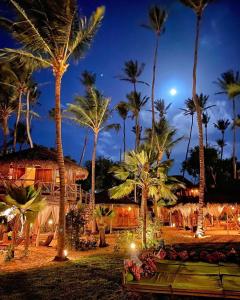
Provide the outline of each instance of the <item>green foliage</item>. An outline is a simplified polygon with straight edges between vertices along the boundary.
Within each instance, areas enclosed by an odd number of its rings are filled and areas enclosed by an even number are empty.
[[[107,190],[112,187],[116,185],[118,182],[110,171],[111,168],[117,164],[110,159],[102,156],[98,156],[96,160],[96,167],[95,165],[96,171],[96,190],[98,191]],[[90,160],[85,162],[85,168],[88,170],[89,174],[88,178],[82,182],[81,183],[83,189],[86,190],[90,190],[91,188],[91,182],[92,166],[91,168],[92,161]]]
[[[146,247],[148,248],[152,248],[158,245],[161,238],[160,235],[162,226],[162,222],[161,221],[156,219],[156,220],[151,221],[149,218],[148,220],[146,233],[147,239],[147,243]],[[140,239],[142,235],[143,226],[142,221],[143,220],[140,220],[140,224],[138,228],[137,229],[138,238]]]
[[[165,29],[165,23],[167,19],[168,16],[166,11],[160,8],[159,6],[155,5],[156,6],[152,6],[149,10],[148,17],[148,24],[141,25],[144,27],[151,30],[157,34],[158,36],[163,33],[164,33]]]
[[[80,242],[80,237],[84,230],[84,226],[86,223],[86,214],[85,207],[83,206],[79,206],[75,209],[72,209],[67,213],[66,218],[66,228],[67,242],[70,249],[75,249],[76,251],[78,247]]]
[[[118,231],[117,234],[115,241],[114,250],[114,252],[127,251],[128,251],[131,243],[133,242],[135,243],[139,238],[139,233],[136,231],[126,230],[122,230],[124,231]]]
[[[97,218],[113,218],[115,215],[114,211],[107,207],[99,206],[95,209],[95,214]]]

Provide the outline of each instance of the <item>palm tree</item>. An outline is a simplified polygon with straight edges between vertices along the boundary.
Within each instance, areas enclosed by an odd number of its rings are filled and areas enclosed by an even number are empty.
[[[7,48],[0,50],[0,56],[1,60],[14,60],[18,58],[21,64],[27,63],[39,68],[51,68],[55,77],[55,108],[56,112],[55,116],[56,126],[57,156],[58,160],[60,183],[59,221],[58,236],[58,246],[56,260],[65,260],[64,250],[65,244],[65,172],[63,151],[62,147],[61,124],[61,84],[64,73],[66,72],[71,58],[77,60],[81,58],[90,45],[100,24],[104,14],[105,8],[100,6],[88,20],[79,16],[79,11],[77,2],[73,0],[66,1],[32,1],[30,6],[28,2],[21,2],[21,6],[14,0],[9,0],[15,10],[17,17],[13,20],[8,20],[9,30],[12,30],[13,36],[23,47],[19,49],[11,49]]]
[[[143,25],[144,27],[151,30],[156,36],[156,43],[154,52],[153,65],[152,83],[151,88],[151,100],[152,120],[152,131],[154,131],[155,117],[154,103],[155,99],[155,83],[156,71],[158,52],[159,42],[160,36],[165,30],[164,26],[167,19],[167,15],[166,11],[160,8],[159,6],[155,5],[149,9],[148,16],[148,23],[147,25]]]
[[[143,97],[142,98],[141,93],[135,92],[130,92],[132,93],[128,94],[127,95],[128,102],[127,103],[129,111],[132,113],[132,118],[136,119],[135,120],[135,129],[136,133],[135,148],[136,149],[139,147],[140,143],[140,133],[141,129],[140,122],[139,117],[140,119],[140,113],[141,109],[145,106],[149,98],[145,96]]]
[[[232,106],[233,126],[233,147],[232,151],[233,163],[233,178],[237,180],[237,168],[236,163],[237,165],[236,154],[236,127],[235,123],[236,117],[236,108],[235,97],[239,94],[235,91],[238,91],[233,87],[237,87],[240,83],[239,72],[236,72],[236,73],[232,70],[231,70],[221,74],[221,77],[217,79],[216,83],[219,87],[221,91],[222,92],[216,93],[219,94],[227,94],[229,99],[232,100]]]
[[[207,130],[208,128],[208,124],[210,120],[210,117],[207,112],[205,114],[203,111],[202,116],[202,122],[205,128],[205,146],[208,147],[208,134]]]
[[[19,231],[21,225],[21,233],[25,223],[27,227],[25,239],[25,253],[28,249],[29,241],[30,222],[34,221],[38,213],[45,207],[47,203],[45,199],[41,197],[41,189],[35,190],[34,186],[30,186],[24,187],[23,186],[19,187],[9,185],[6,188],[6,197],[0,203],[0,211],[6,211],[7,209],[11,209],[13,214],[15,218],[12,241],[13,253],[14,256],[14,249]]]
[[[186,101],[185,99],[185,104],[186,108],[181,109],[184,113],[185,116],[191,116],[191,123],[189,136],[188,141],[187,148],[185,156],[185,161],[187,160],[190,146],[192,134],[193,127],[194,115],[196,111],[195,105],[193,99],[189,98]],[[183,167],[183,178],[185,174],[185,169]]]
[[[100,240],[99,247],[105,247],[109,245],[106,243],[105,230],[107,224],[106,223],[107,220],[113,218],[114,216],[114,211],[108,208],[105,208],[101,206],[100,206],[96,208],[95,213],[98,225],[99,230],[99,234]]]
[[[198,127],[199,135],[199,161],[200,165],[199,188],[199,205],[198,222],[196,234],[196,237],[200,237],[204,235],[203,222],[203,211],[205,191],[205,174],[204,151],[203,135],[202,120],[202,110],[197,100],[197,73],[198,55],[199,43],[200,27],[203,13],[208,4],[215,0],[180,0],[183,4],[192,9],[196,15],[197,22],[196,23],[196,31],[194,51],[193,77],[192,92],[192,96],[196,109]]]
[[[116,109],[119,115],[123,120],[123,147],[124,155],[123,153],[124,159],[125,162],[126,145],[126,119],[128,115],[129,111],[128,104],[126,102],[122,101],[117,104]]]
[[[218,122],[216,123],[214,123],[214,127],[218,129],[221,133],[222,134],[222,138],[221,139],[217,141],[217,143],[219,146],[221,150],[221,159],[222,161],[223,153],[223,149],[226,144],[225,143],[225,132],[229,126],[230,125],[230,121],[227,119],[220,119],[216,121]]]
[[[144,69],[145,65],[144,63],[138,64],[140,63],[136,60],[128,60],[130,61],[126,61],[124,67],[123,71],[123,75],[117,76],[118,79],[129,82],[133,84],[133,89],[135,93],[136,91],[136,84],[139,83],[147,85],[149,84],[145,82],[138,79],[141,75]]]
[[[223,140],[225,139],[219,139],[216,141],[218,146],[219,146],[220,150],[220,158],[222,161],[223,155],[223,150],[226,145],[225,141]]]
[[[172,103],[170,103],[167,105],[165,104],[165,100],[163,99],[158,99],[160,100],[156,100],[154,104],[155,109],[156,109],[159,114],[159,116],[160,120],[165,118],[168,111],[171,106]]]
[[[107,121],[110,119],[112,112],[109,108],[110,100],[102,96],[98,90],[92,88],[87,97],[76,96],[74,104],[68,104],[68,110],[67,108],[68,115],[66,115],[67,118],[82,126],[89,128],[93,132],[94,136],[94,141],[92,157],[92,170],[91,193],[91,198],[92,220],[92,232],[96,232],[96,226],[94,214],[95,204],[95,176],[96,154],[99,133],[103,130],[107,130],[112,129],[119,130],[119,124],[107,124]]]
[[[126,156],[126,160],[118,166],[111,168],[115,177],[124,182],[119,185],[109,189],[110,198],[119,199],[130,194],[134,189],[136,184],[141,191],[142,197],[141,201],[143,209],[142,212],[143,223],[142,236],[142,246],[145,248],[147,244],[146,236],[147,220],[147,200],[154,197],[155,201],[169,200],[168,205],[170,205],[176,202],[176,197],[173,191],[180,186],[180,183],[174,179],[166,176],[166,172],[167,166],[163,164],[160,164],[153,160],[148,152],[143,150],[139,152],[131,151]]]

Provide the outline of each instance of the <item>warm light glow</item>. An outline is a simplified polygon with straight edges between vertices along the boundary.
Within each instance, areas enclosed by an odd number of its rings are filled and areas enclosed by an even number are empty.
[[[65,249],[63,252],[65,257],[67,257],[68,253],[69,252]]]
[[[238,222],[240,222],[240,215],[238,218]]]
[[[53,220],[51,219],[49,219],[48,222],[49,225],[52,225],[53,224]]]
[[[170,93],[173,97],[174,96],[177,94],[177,90],[174,88],[173,87],[170,91]]]
[[[130,247],[133,251],[134,250],[136,249],[136,245],[133,241],[130,245]]]
[[[132,209],[129,205],[128,210],[128,211],[132,211],[130,210]]]
[[[172,227],[175,227],[177,225],[174,223],[173,222]]]

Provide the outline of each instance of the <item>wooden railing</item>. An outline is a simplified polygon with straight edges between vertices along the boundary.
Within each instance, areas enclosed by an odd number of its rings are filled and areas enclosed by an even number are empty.
[[[60,185],[56,183],[51,182],[33,181],[34,180],[19,179],[15,180],[11,179],[0,178],[0,194],[5,194],[5,187],[6,185],[21,186],[26,186],[34,184],[35,188],[41,188],[41,192],[43,196],[47,196],[47,198],[54,202],[58,200],[60,195]],[[81,185],[80,185],[72,183],[70,184],[65,184],[65,192],[66,200],[69,201],[79,201],[86,204],[90,202],[90,194],[81,188]]]

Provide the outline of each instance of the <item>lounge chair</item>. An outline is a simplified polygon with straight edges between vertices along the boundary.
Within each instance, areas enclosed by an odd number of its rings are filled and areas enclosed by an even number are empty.
[[[40,241],[39,245],[42,246],[49,247],[49,246],[52,241],[54,237],[54,234],[49,234],[51,235],[48,235],[46,240],[44,241]]]

